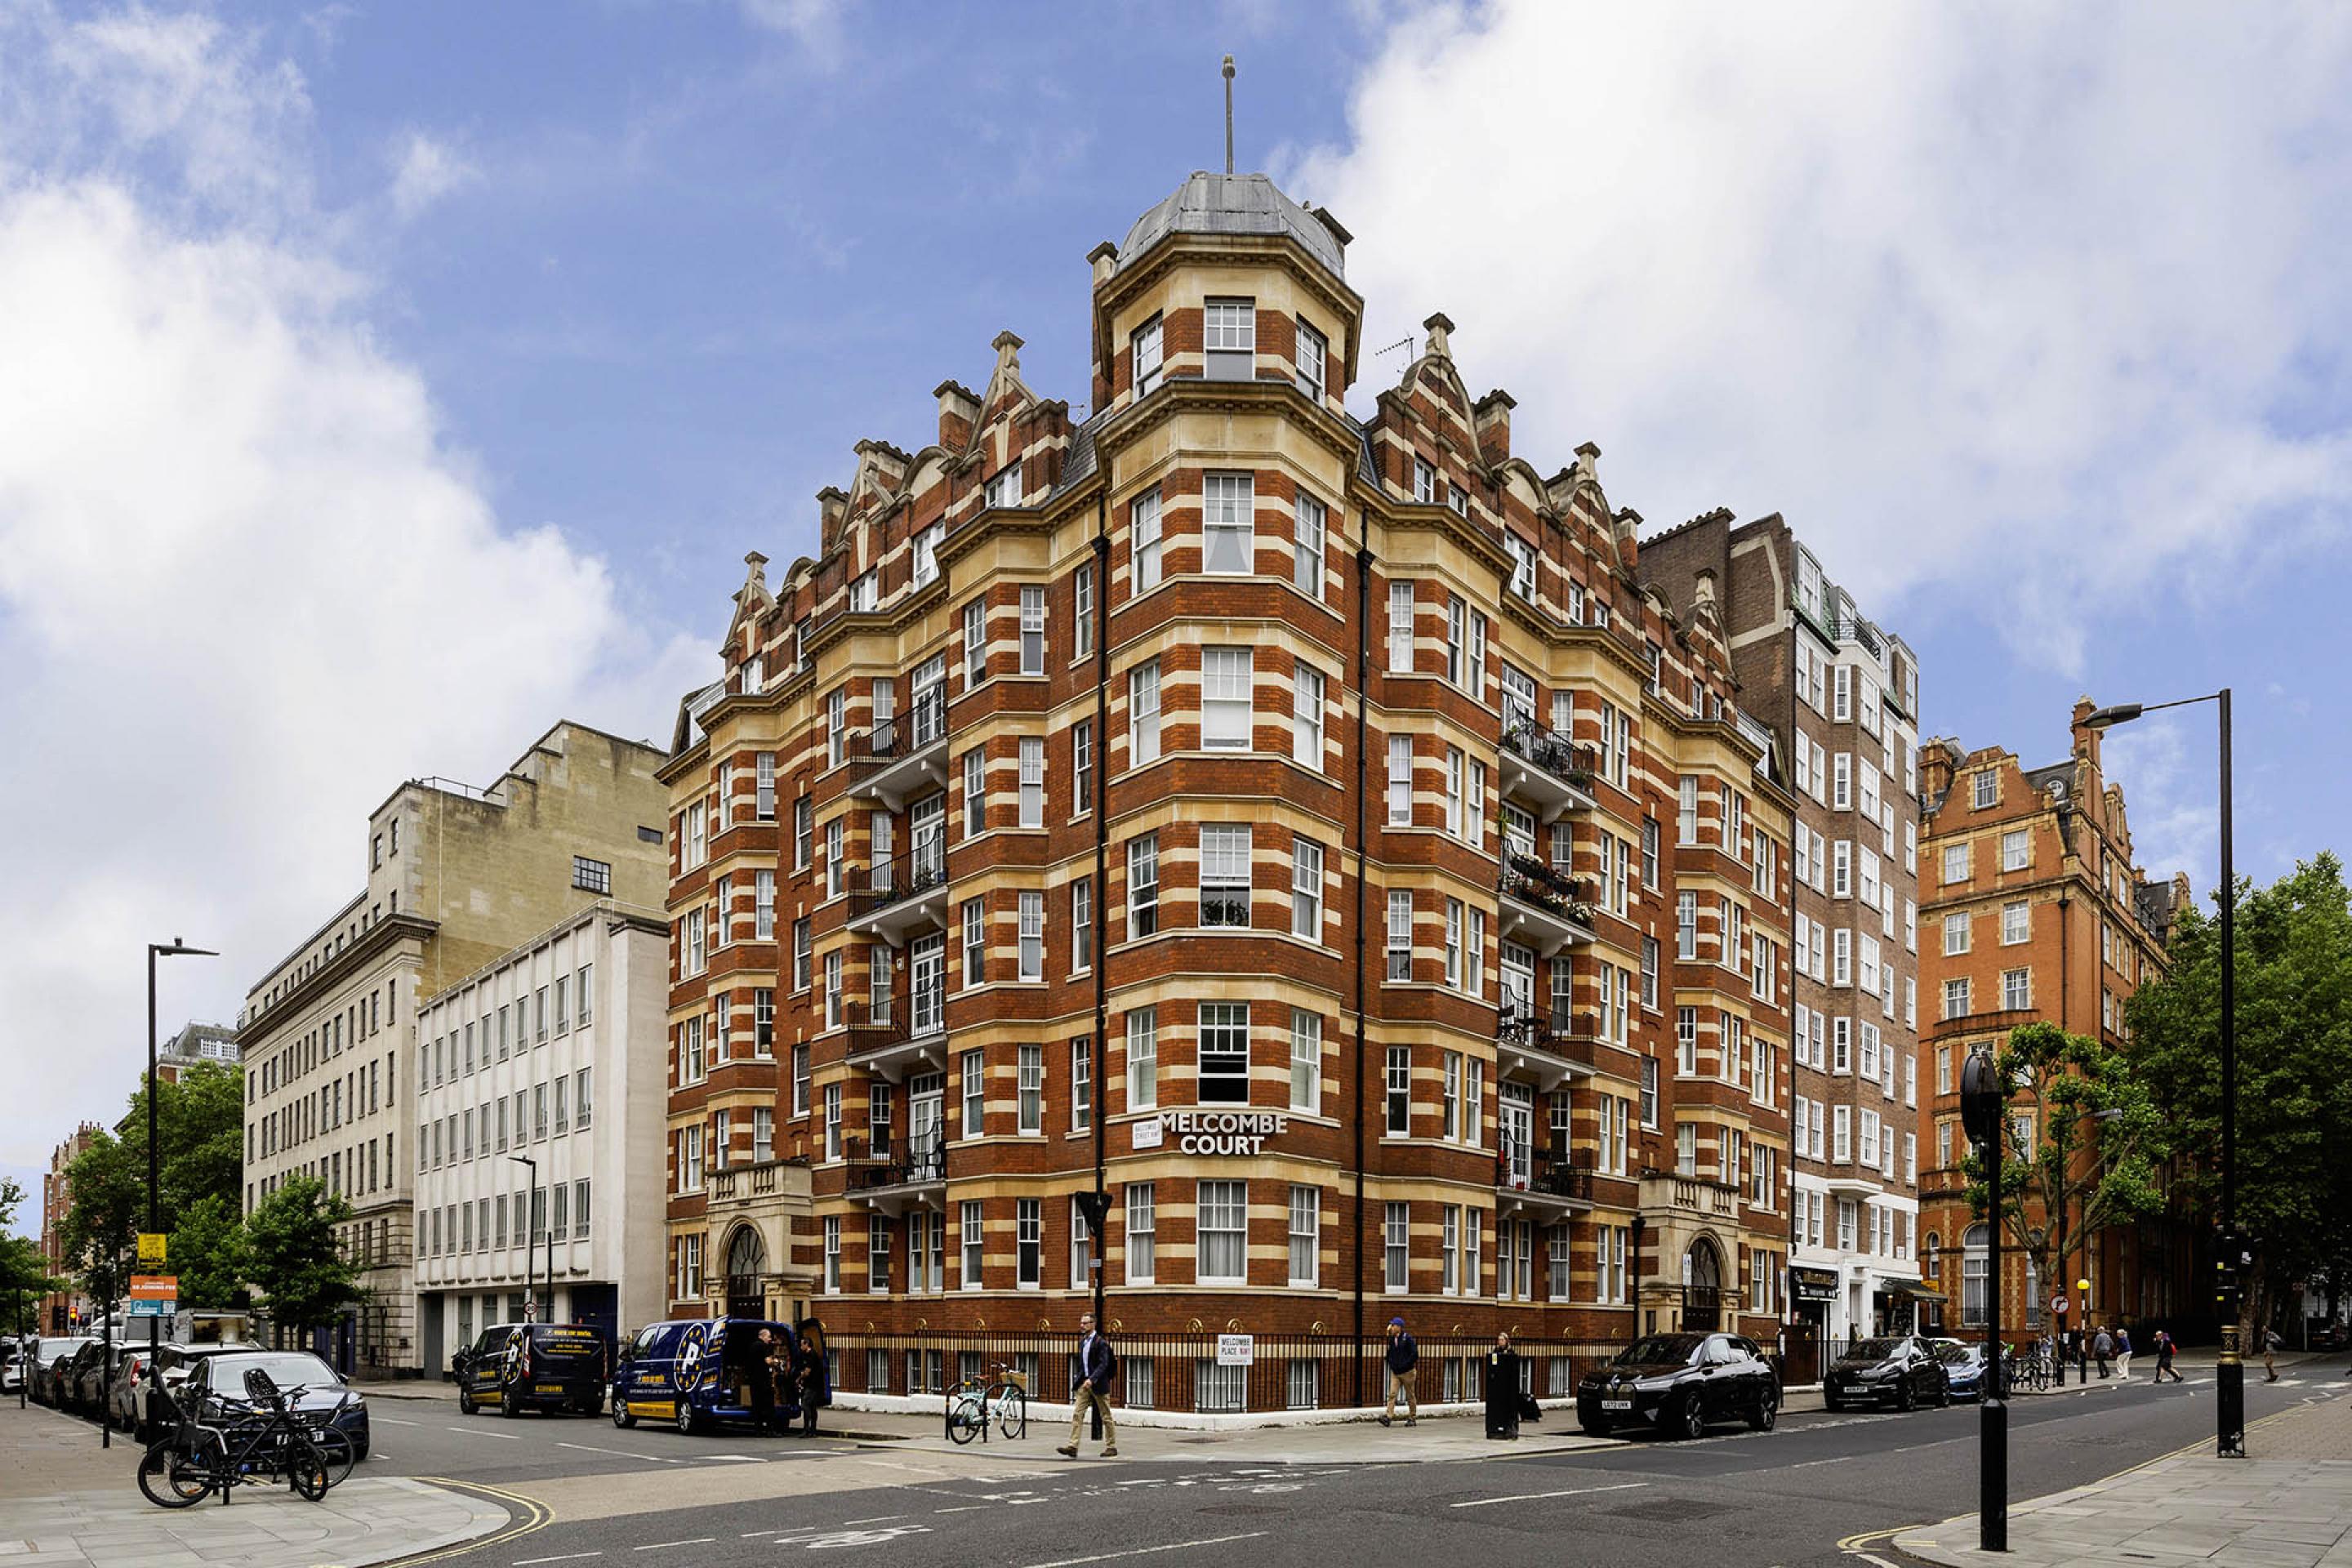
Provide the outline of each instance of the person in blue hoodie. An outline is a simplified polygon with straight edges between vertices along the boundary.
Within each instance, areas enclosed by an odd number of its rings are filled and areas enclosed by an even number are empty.
[[[1391,1425],[1399,1394],[1402,1394],[1406,1407],[1406,1426],[1417,1426],[1416,1369],[1418,1363],[1418,1345],[1401,1317],[1391,1317],[1387,1326],[1387,1347],[1385,1355],[1388,1381],[1386,1405],[1378,1419],[1384,1427]]]

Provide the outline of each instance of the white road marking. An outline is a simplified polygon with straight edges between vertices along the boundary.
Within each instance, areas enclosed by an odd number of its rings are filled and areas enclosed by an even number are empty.
[[[938,1514],[950,1514],[983,1510],[993,1505],[984,1503],[938,1509],[933,1511]]]
[[[1032,1564],[1027,1568],[1077,1568],[1082,1565],[1179,1550],[1185,1550],[1265,1537],[1266,1531],[1220,1537],[1167,1543]]]
[[[495,1438],[502,1440],[521,1440],[520,1435],[502,1433],[484,1430],[475,1426],[449,1426],[445,1430],[464,1434]]]
[[[878,1516],[845,1521],[845,1526],[855,1526],[884,1522],[905,1518],[908,1516],[901,1515]]]
[[[713,1462],[767,1462],[762,1457],[735,1454],[709,1454],[699,1456],[702,1460]]]
[[[397,1425],[414,1426],[421,1424],[415,1421],[380,1415],[373,1418],[382,1424]]]
[[[555,1446],[562,1447],[607,1454],[651,1462],[679,1464],[689,1462],[685,1459],[560,1441]]]
[[[631,1549],[637,1552],[665,1549],[690,1544],[712,1543],[717,1538],[694,1538],[653,1543],[646,1543],[635,1546]]]
[[[1538,1500],[1570,1496],[1645,1488],[1649,1483],[1633,1482],[1605,1486],[1582,1488],[1533,1494],[1526,1494],[1459,1501],[1448,1505],[1455,1509],[1486,1506],[1526,1500]]]
[[[516,1561],[511,1568],[528,1568],[533,1564],[541,1564],[601,1556],[601,1551],[585,1552],[533,1558]]]

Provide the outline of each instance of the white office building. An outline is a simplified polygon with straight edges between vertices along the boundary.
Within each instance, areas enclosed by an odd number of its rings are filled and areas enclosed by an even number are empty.
[[[417,1319],[428,1376],[488,1324],[525,1319],[592,1324],[616,1337],[662,1315],[666,1292],[662,1205],[627,1201],[631,1172],[656,1191],[665,1153],[667,926],[660,915],[604,901],[578,913],[440,993],[419,1012],[415,1155]]]

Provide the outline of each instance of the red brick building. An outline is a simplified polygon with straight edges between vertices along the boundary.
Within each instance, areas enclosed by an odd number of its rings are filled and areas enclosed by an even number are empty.
[[[72,1184],[68,1171],[73,1162],[103,1131],[95,1123],[85,1122],[53,1149],[49,1168],[43,1175],[41,1247],[47,1271],[54,1278],[72,1279],[78,1270],[66,1258],[59,1229],[72,1204]],[[38,1310],[38,1331],[52,1335],[64,1335],[89,1314],[89,1303],[76,1287],[46,1295]]]
[[[2136,865],[2123,789],[2103,772],[2100,731],[2084,723],[2095,706],[2084,697],[2073,709],[2071,755],[2053,765],[2025,769],[2015,753],[1994,746],[1967,752],[1947,738],[1922,746],[1924,823],[1920,872],[1923,990],[1930,1018],[1922,1026],[1923,1076],[1933,1073],[1920,1110],[1922,1256],[1928,1279],[1943,1283],[1945,1326],[1963,1333],[1985,1322],[1987,1239],[1967,1205],[1958,1090],[1961,1066],[1972,1050],[1995,1050],[2016,1026],[2046,1019],[2068,1031],[2122,1044],[2125,1002],[2139,984],[2161,973],[2174,915],[2192,897],[2185,874],[2152,879]],[[2067,1281],[2040,1279],[2019,1247],[2003,1251],[2002,1321],[2024,1333],[2042,1330],[2047,1301],[2062,1290],[2072,1299],[2074,1321],[2167,1321],[2178,1334],[2183,1314],[2206,1316],[2197,1284],[2194,1218],[2179,1205],[2165,1214],[2102,1229],[2086,1245],[2069,1239],[2070,1273],[2092,1281],[2087,1301]],[[2032,1215],[2030,1221],[2054,1234],[2080,1217]],[[2083,1132],[2084,1165],[2095,1157],[2096,1127]],[[2038,1115],[2029,1102],[2014,1113]]]
[[[1605,499],[1590,444],[1548,478],[1512,449],[1507,394],[1470,395],[1443,317],[1367,420],[1349,416],[1362,306],[1344,279],[1345,229],[1255,176],[1195,175],[1092,260],[1093,416],[1082,423],[1025,384],[1011,332],[982,392],[942,383],[936,439],[915,453],[868,439],[847,488],[821,492],[821,549],[771,584],[755,552],[723,640],[725,676],[684,702],[666,773],[675,805],[669,1209],[674,1312],[816,1312],[834,1332],[847,1391],[920,1393],[976,1364],[982,1333],[1031,1355],[1066,1342],[1098,1271],[1132,1404],[1208,1410],[1349,1402],[1357,1342],[1401,1313],[1435,1347],[1512,1330],[1540,1341],[1536,1392],[1564,1393],[1571,1355],[1680,1321],[1775,1335],[1788,1242],[1789,794],[1769,773],[1769,734],[1737,711],[1714,605],[1672,605],[1636,577],[1636,516]],[[1219,1331],[1261,1337],[1256,1373],[1189,1352]],[[1470,1393],[1475,1361],[1446,1351],[1424,1396]],[[1109,1194],[1104,1235],[1090,1237],[1077,1198]]]

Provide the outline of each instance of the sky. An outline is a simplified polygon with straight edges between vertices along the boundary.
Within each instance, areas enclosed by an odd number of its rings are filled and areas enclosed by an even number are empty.
[[[1873,616],[1919,650],[1925,731],[2060,761],[2073,700],[2154,700],[2234,688],[2239,868],[2265,880],[2339,838],[2347,636],[2333,577],[2352,519],[2352,9],[1526,4],[929,5],[831,0],[74,5],[10,0],[0,8],[0,816],[19,826],[0,838],[0,1172],[30,1184],[78,1120],[118,1116],[142,1059],[143,944],[177,936],[223,954],[164,965],[161,1018],[233,1019],[246,988],[352,893],[363,873],[366,812],[406,776],[489,780],[557,716],[661,740],[681,693],[709,679],[748,549],[785,563],[814,548],[817,489],[848,481],[858,438],[924,444],[940,380],[984,381],[998,331],[1018,331],[1028,384],[1082,407],[1088,251],[1222,153],[1220,56],[1236,55],[1236,159],[1345,222],[1369,350],[1406,342],[1442,309],[1465,380],[1515,395],[1514,447],[1547,472],[1594,440],[1611,498],[1656,531],[1713,508],[1786,515]],[[2106,750],[2147,869],[2217,880],[2210,706],[2113,731]],[[1362,412],[1412,355],[1370,354],[1349,397]]]

